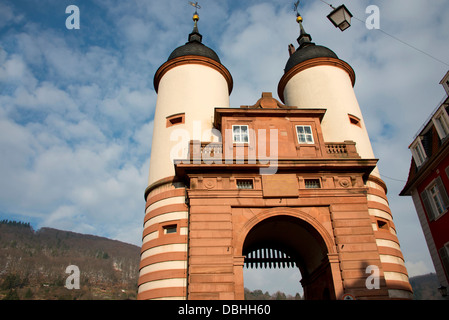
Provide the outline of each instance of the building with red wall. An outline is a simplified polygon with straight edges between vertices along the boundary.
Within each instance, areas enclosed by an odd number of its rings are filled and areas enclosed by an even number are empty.
[[[405,196],[412,196],[413,200],[424,234],[436,271],[441,286],[448,287],[449,273],[449,200],[448,192],[449,188],[449,71],[440,83],[444,87],[447,94],[416,136],[410,147],[412,158],[408,179],[406,184],[400,195]]]

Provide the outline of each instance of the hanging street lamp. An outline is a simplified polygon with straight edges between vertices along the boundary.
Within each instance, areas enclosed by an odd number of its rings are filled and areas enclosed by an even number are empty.
[[[351,19],[353,16],[346,7],[345,5],[340,5],[339,7],[335,8],[331,7],[334,9],[327,17],[334,25],[334,26],[339,28],[342,32],[351,26]]]

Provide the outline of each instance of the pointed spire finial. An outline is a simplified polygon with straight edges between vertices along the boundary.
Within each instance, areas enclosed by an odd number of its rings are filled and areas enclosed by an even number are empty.
[[[315,43],[311,42],[312,38],[311,35],[306,32],[303,26],[302,21],[303,23],[303,19],[299,11],[299,6],[300,0],[299,0],[294,3],[294,11],[296,11],[296,20],[300,27],[300,35],[297,40],[299,45],[299,49],[309,45],[313,45]]]
[[[195,7],[195,12],[192,19],[193,19],[194,23],[194,27],[192,32],[189,36],[189,42],[191,42],[196,41],[201,43],[202,41],[202,35],[199,33],[198,26],[197,22],[199,21],[199,15],[197,11],[197,10],[202,8],[201,7],[198,3],[199,2],[193,2],[189,1],[189,4],[194,7]]]
[[[199,16],[197,10],[202,8],[201,7],[198,3],[199,2],[193,2],[189,1],[189,4],[194,7],[196,8],[195,12],[193,16],[193,20],[195,23],[195,27],[197,24],[198,19],[199,21]]]
[[[193,2],[189,1],[189,4],[194,7],[196,8],[195,12],[193,16],[193,20],[195,23],[195,27],[197,24],[198,19],[199,21],[199,16],[197,10],[202,8],[201,7],[198,3],[199,2]]]

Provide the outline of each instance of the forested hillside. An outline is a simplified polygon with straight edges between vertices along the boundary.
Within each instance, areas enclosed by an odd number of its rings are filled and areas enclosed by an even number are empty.
[[[438,289],[440,286],[438,279],[435,273],[430,273],[430,274],[413,277],[410,278],[410,282],[414,291],[414,300],[443,300],[443,298],[439,292]]]
[[[136,299],[140,247],[105,238],[46,228],[42,228],[36,231],[27,223],[2,220],[0,224],[0,299],[125,299]],[[65,271],[68,265],[74,265],[78,267],[80,272],[80,289],[65,289],[66,279],[71,275]]]

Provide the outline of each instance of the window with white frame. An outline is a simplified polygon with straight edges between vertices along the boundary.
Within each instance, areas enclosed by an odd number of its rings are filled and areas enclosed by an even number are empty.
[[[448,136],[449,132],[449,119],[444,108],[441,108],[441,110],[435,114],[435,115],[432,120],[433,120],[436,129],[439,136],[442,140],[446,138]]]
[[[422,144],[421,142],[421,138],[419,136],[414,143],[410,146],[411,152],[416,164],[418,167],[422,165],[425,161],[427,157]]]
[[[447,194],[446,190],[440,177],[437,177],[421,194],[421,198],[424,204],[425,209],[430,221],[433,221],[446,212],[449,206],[449,198]]]
[[[445,206],[440,192],[436,184],[435,184],[428,190],[433,204],[436,210],[436,212],[438,216],[445,212]]]
[[[232,128],[233,142],[236,143],[248,143],[249,141],[249,134],[248,125],[233,125]]]
[[[311,126],[303,125],[297,125],[296,128],[297,133],[298,141],[300,144],[314,144],[314,142],[312,130]]]

